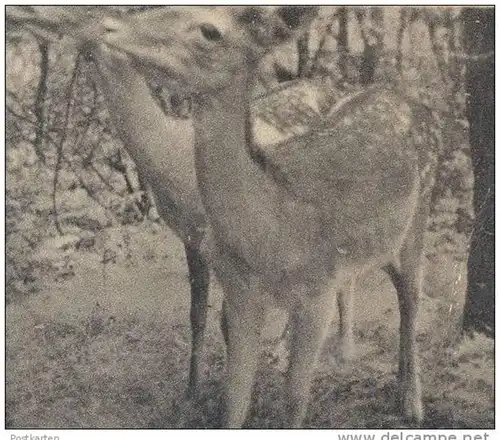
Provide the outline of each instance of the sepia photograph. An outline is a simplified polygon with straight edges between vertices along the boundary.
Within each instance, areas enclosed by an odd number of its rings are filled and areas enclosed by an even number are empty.
[[[282,4],[100,6],[5,5],[5,427],[15,440],[30,430],[52,430],[50,440],[59,440],[58,430],[278,429],[371,430],[383,440],[396,440],[388,434],[440,429],[480,431],[446,440],[486,440],[495,426],[495,5],[292,5]]]

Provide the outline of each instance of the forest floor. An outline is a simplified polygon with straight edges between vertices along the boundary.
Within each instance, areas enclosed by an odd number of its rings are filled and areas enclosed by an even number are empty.
[[[141,224],[108,231],[89,249],[70,247],[63,250],[45,248],[45,257],[63,261],[54,270],[45,272],[38,293],[11,300],[6,309],[6,427],[11,428],[210,428],[220,426],[225,350],[218,324],[222,293],[215,281],[210,292],[209,328],[207,333],[200,399],[194,404],[185,398],[190,347],[189,317],[189,289],[183,247],[167,228]],[[425,428],[494,428],[494,343],[481,335],[459,342],[457,334],[466,280],[465,258],[449,253],[434,253],[426,258],[427,272],[419,324],[419,341],[422,366],[423,395],[426,412]],[[375,271],[360,282],[355,295],[355,357],[344,366],[335,362],[337,316],[334,321],[315,376],[311,400],[305,425],[309,428],[398,428],[406,426],[398,414],[395,400],[399,314],[394,290],[385,274]],[[257,379],[248,427],[279,428],[284,420],[284,374],[264,356]],[[114,255],[103,263],[103,255]]]

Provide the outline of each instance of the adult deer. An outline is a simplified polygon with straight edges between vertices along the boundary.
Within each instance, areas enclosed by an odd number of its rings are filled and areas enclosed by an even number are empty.
[[[196,181],[194,161],[194,135],[192,121],[175,118],[164,114],[158,105],[143,76],[132,65],[132,60],[125,54],[98,43],[88,44],[93,36],[93,25],[88,22],[99,18],[99,14],[86,7],[20,7],[8,6],[7,18],[11,23],[25,28],[48,39],[57,39],[58,32],[70,36],[84,44],[94,60],[96,68],[96,78],[101,85],[115,128],[127,151],[134,160],[141,175],[146,177],[153,190],[159,212],[164,220],[183,241],[186,253],[191,291],[191,307],[190,314],[192,341],[188,394],[194,396],[198,388],[201,353],[206,323],[209,274],[207,255],[202,255],[201,244],[207,237],[207,224]],[[268,107],[271,101],[284,101],[279,96],[285,94],[285,88],[256,100],[252,110],[256,127],[257,143],[261,149],[270,148],[270,145],[291,136],[294,131],[308,131],[309,120],[304,119],[299,123],[292,124],[291,131],[285,132],[272,126],[258,110]],[[344,295],[338,296],[341,320],[339,328],[341,356],[348,359],[352,351],[352,313],[351,294],[347,288]],[[295,84],[296,91],[292,94],[300,100],[307,99],[307,92],[313,85],[304,82]],[[291,107],[289,116],[300,116],[300,109]]]
[[[144,78],[132,66],[128,57],[104,46],[95,44],[86,47],[95,61],[95,77],[104,93],[111,118],[118,135],[127,151],[133,159],[140,175],[145,176],[153,191],[158,211],[165,222],[183,242],[187,261],[191,295],[190,319],[192,338],[188,394],[195,396],[200,372],[200,360],[206,323],[210,275],[208,263],[201,255],[201,244],[206,234],[207,222],[197,187],[194,165],[194,135],[192,121],[167,116],[156,103]],[[84,35],[90,28],[89,20],[95,17],[87,15],[92,9],[75,7],[33,7],[29,10],[10,6],[7,10],[7,17],[38,34],[43,33],[43,37],[56,39],[58,32],[78,38]]]
[[[259,346],[259,337],[267,307],[277,305],[289,311],[291,323],[290,365],[287,380],[288,426],[300,427],[306,414],[311,379],[332,313],[332,293],[354,275],[376,267],[385,268],[397,290],[400,312],[399,386],[401,410],[406,417],[419,423],[423,418],[416,338],[416,321],[422,277],[421,262],[430,191],[433,185],[439,141],[433,128],[434,118],[432,112],[392,90],[372,88],[352,96],[333,108],[328,119],[319,119],[313,131],[287,140],[257,160],[252,156],[253,142],[250,96],[258,60],[276,45],[295,37],[305,29],[316,14],[314,7],[252,7],[180,7],[144,13],[130,20],[107,20],[102,41],[136,59],[135,65],[146,75],[163,76],[166,83],[191,91],[196,98],[194,113],[196,169],[203,203],[212,227],[217,254],[213,266],[225,291],[224,316],[227,339],[227,372],[226,427],[241,427],[248,411]]]

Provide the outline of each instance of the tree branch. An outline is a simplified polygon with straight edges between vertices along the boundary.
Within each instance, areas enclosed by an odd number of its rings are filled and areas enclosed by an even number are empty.
[[[37,124],[35,134],[35,138],[33,145],[36,155],[43,164],[47,161],[43,150],[44,137],[46,128],[46,121],[47,117],[45,104],[47,96],[47,81],[49,69],[49,44],[45,42],[41,42],[38,44],[41,57],[40,64],[40,76],[37,89],[34,112],[37,120]]]
[[[53,203],[54,219],[55,225],[57,230],[60,235],[64,235],[64,233],[59,222],[57,214],[57,202],[56,198],[58,181],[59,181],[59,174],[63,160],[63,153],[64,145],[68,136],[69,121],[70,121],[74,88],[79,74],[81,62],[81,57],[78,53],[75,63],[70,81],[67,89],[66,98],[66,106],[64,116],[64,122],[62,134],[60,141],[56,144],[57,158],[54,173],[52,196]]]

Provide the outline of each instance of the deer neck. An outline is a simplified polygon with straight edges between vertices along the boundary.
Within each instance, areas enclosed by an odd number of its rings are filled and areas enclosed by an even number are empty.
[[[194,135],[191,121],[167,117],[155,102],[143,77],[128,64],[128,60],[118,59],[96,48],[93,52],[98,72],[98,78],[104,93],[112,120],[120,138],[141,173],[152,187],[160,214],[182,239],[188,239],[199,229],[205,227],[205,215],[197,187],[194,163]]]
[[[275,205],[276,185],[250,156],[249,149],[252,139],[252,133],[250,109],[250,92],[254,75],[249,71],[237,75],[225,89],[209,99],[203,99],[196,107],[194,119],[195,131],[195,152],[196,170],[203,202],[211,221],[216,239],[231,248],[231,252],[237,251],[247,262],[256,257],[252,254],[262,241],[261,233],[263,224],[276,223]]]

